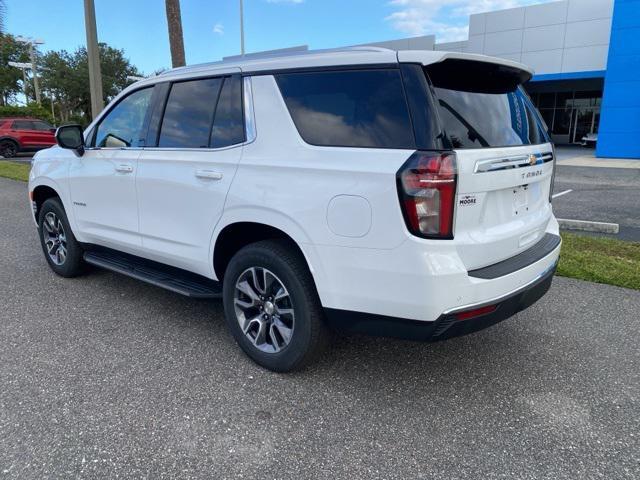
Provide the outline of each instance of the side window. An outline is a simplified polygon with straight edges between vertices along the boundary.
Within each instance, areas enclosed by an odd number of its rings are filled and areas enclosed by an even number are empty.
[[[284,99],[299,133],[306,142],[314,145],[331,146],[415,149],[415,140],[399,69],[377,69],[375,70],[359,70],[278,74],[276,78]]]
[[[32,130],[34,129],[32,121],[24,120],[17,120],[13,122],[13,126],[12,128],[16,130]]]
[[[171,88],[167,102],[162,122],[158,144],[159,147],[202,148],[208,147],[216,104],[223,79],[219,78],[212,78],[174,83]]]
[[[243,108],[242,97],[241,79],[238,75],[225,78],[218,102],[215,115],[211,136],[210,146],[214,148],[219,148],[241,143],[245,140]]]
[[[134,92],[129,95],[119,102],[102,120],[96,130],[95,141],[94,146],[102,148],[111,148],[134,147],[140,146],[140,139],[144,137],[143,127],[145,122],[145,118],[150,104],[153,87],[148,87]]]
[[[49,131],[54,128],[53,126],[43,121],[35,121],[33,122],[34,128],[35,130],[44,131]]]

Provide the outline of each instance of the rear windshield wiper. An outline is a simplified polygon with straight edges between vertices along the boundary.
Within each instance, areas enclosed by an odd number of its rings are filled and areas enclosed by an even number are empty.
[[[450,112],[467,130],[467,134],[469,139],[473,142],[477,141],[484,147],[490,147],[489,143],[482,136],[472,125],[468,122],[451,106],[445,101],[439,98],[439,104]]]

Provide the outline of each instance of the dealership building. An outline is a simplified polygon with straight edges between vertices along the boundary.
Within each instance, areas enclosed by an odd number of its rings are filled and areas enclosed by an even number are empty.
[[[535,75],[525,87],[544,118],[555,142],[564,144],[579,143],[587,133],[598,133],[596,153],[597,157],[640,158],[640,0],[567,0],[470,15],[468,40],[438,44],[436,34],[373,44],[399,50],[412,49],[442,50],[491,55],[524,63],[535,71]]]

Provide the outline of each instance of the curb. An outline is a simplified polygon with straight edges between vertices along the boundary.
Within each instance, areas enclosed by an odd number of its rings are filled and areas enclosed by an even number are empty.
[[[617,234],[619,233],[619,224],[602,222],[589,221],[566,219],[557,219],[558,222],[561,229],[568,230],[574,230],[592,232],[600,233]]]

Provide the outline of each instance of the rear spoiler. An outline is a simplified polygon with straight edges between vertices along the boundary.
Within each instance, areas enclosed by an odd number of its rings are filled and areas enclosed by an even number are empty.
[[[523,64],[509,60],[481,55],[449,52],[421,51],[400,51],[396,54],[400,63],[418,63],[423,65],[431,80],[435,86],[464,91],[482,91],[488,93],[501,93],[513,90],[532,78],[533,72],[530,68]]]

